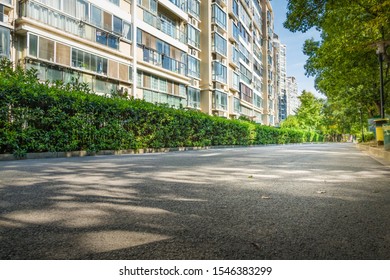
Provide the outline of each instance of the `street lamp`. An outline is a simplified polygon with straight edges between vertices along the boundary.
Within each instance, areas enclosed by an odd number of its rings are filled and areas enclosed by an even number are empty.
[[[384,57],[386,53],[386,41],[381,41],[376,44],[377,48],[376,53],[378,57],[380,69],[380,118],[375,121],[376,125],[376,136],[377,144],[379,145],[383,145],[384,143],[384,136],[383,125],[387,123],[387,119],[385,119],[384,96],[384,91],[383,70],[383,65]]]
[[[384,91],[383,72],[383,66],[384,56],[386,49],[386,47],[385,42],[379,42],[381,43],[377,43],[377,48],[376,52],[378,56],[379,63],[380,69],[380,111],[381,119],[384,119],[385,117],[384,102]]]

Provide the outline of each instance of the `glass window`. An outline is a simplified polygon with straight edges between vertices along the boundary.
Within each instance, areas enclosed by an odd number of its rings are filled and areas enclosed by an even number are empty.
[[[221,91],[217,90],[213,92],[213,105],[214,109],[223,110],[227,110],[227,94]]]
[[[54,61],[54,41],[53,41],[40,37],[39,40],[39,58],[50,61]]]
[[[10,58],[10,31],[8,28],[4,28],[0,26],[0,57],[4,56],[5,57]]]
[[[227,18],[226,13],[222,10],[223,9],[216,4],[213,4],[212,9],[212,18],[213,22],[217,24],[224,29],[226,29],[226,22]]]
[[[108,35],[108,46],[112,48],[117,49],[119,48],[119,40],[116,36],[110,35]]]
[[[200,90],[195,88],[189,87],[187,89],[187,98],[188,106],[194,108],[200,108]]]
[[[213,33],[214,40],[213,41],[213,50],[225,56],[226,56],[227,52],[227,40],[223,38],[220,34],[216,33]]]
[[[189,44],[197,48],[201,47],[200,46],[200,31],[191,25],[189,23],[187,26],[187,32],[188,44]]]
[[[122,23],[122,19],[119,18],[115,16],[113,18],[113,31],[118,34],[122,35],[122,29],[123,25]]]
[[[189,13],[195,17],[199,19],[200,17],[200,2],[197,0],[189,0],[187,3],[187,8]]]
[[[38,55],[38,37],[36,35],[30,34],[29,35],[29,55],[35,57],[39,56]],[[3,40],[0,40],[0,44],[1,46],[1,41]],[[0,27],[0,31],[1,33],[1,29]]]
[[[88,2],[87,2],[83,0],[76,0],[76,16],[78,19],[85,20],[85,22],[88,18],[89,11],[89,7]]]
[[[75,16],[76,12],[76,0],[66,0],[68,1],[63,1],[63,10],[64,12],[73,16]]]
[[[227,84],[227,67],[218,61],[213,61],[212,64],[212,70],[213,80],[223,83]]]
[[[106,12],[103,12],[104,24],[104,29],[108,31],[112,31],[113,27],[112,29],[113,18],[112,20],[112,15]]]
[[[107,33],[101,30],[97,30],[96,33],[96,42],[101,43],[99,44],[107,45]]]
[[[129,77],[129,70],[130,70],[128,65],[123,64],[119,64],[119,79],[126,81],[130,80]]]
[[[56,62],[60,64],[64,64],[65,65],[70,66],[70,47],[59,43],[56,43]]]
[[[110,2],[118,6],[119,6],[119,0],[109,0]]]
[[[103,17],[103,15],[102,10],[92,5],[91,6],[91,20],[92,24],[93,24],[99,27],[102,27]]]
[[[200,61],[194,57],[188,55],[188,75],[196,78],[200,78]]]
[[[126,22],[123,22],[123,37],[128,40],[132,40],[132,35],[131,35],[132,33],[131,24]]]

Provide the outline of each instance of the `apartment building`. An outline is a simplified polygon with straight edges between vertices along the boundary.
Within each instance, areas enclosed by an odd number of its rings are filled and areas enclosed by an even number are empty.
[[[278,124],[287,118],[287,81],[286,64],[287,66],[286,59],[286,45],[281,43],[278,35],[274,34],[274,47],[275,51],[274,53],[275,57],[274,58],[276,65],[275,69],[276,73],[276,92],[278,104]]]
[[[227,118],[247,117],[259,123],[274,125],[278,120],[276,70],[273,36],[273,11],[269,0],[82,0],[0,0],[0,56],[5,56],[29,69],[34,67],[38,72],[38,77],[42,80],[71,82],[75,79],[88,84],[96,94],[108,94],[116,90],[122,93],[154,103],[164,103],[176,108],[184,107]]]
[[[295,77],[291,76],[292,77],[287,77],[287,116],[291,115],[295,115],[297,109],[299,108],[300,104],[298,93],[298,85]]]

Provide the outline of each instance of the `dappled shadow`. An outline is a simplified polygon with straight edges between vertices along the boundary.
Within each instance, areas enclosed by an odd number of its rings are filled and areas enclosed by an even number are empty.
[[[293,146],[215,150],[180,153],[40,160],[0,163],[0,259],[373,259],[390,257],[390,174],[389,169],[362,155],[349,146],[325,146]]]

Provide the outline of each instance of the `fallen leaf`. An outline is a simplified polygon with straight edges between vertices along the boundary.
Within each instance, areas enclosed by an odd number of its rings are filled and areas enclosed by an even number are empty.
[[[251,176],[248,176],[248,178],[253,178],[253,175],[249,175]]]

